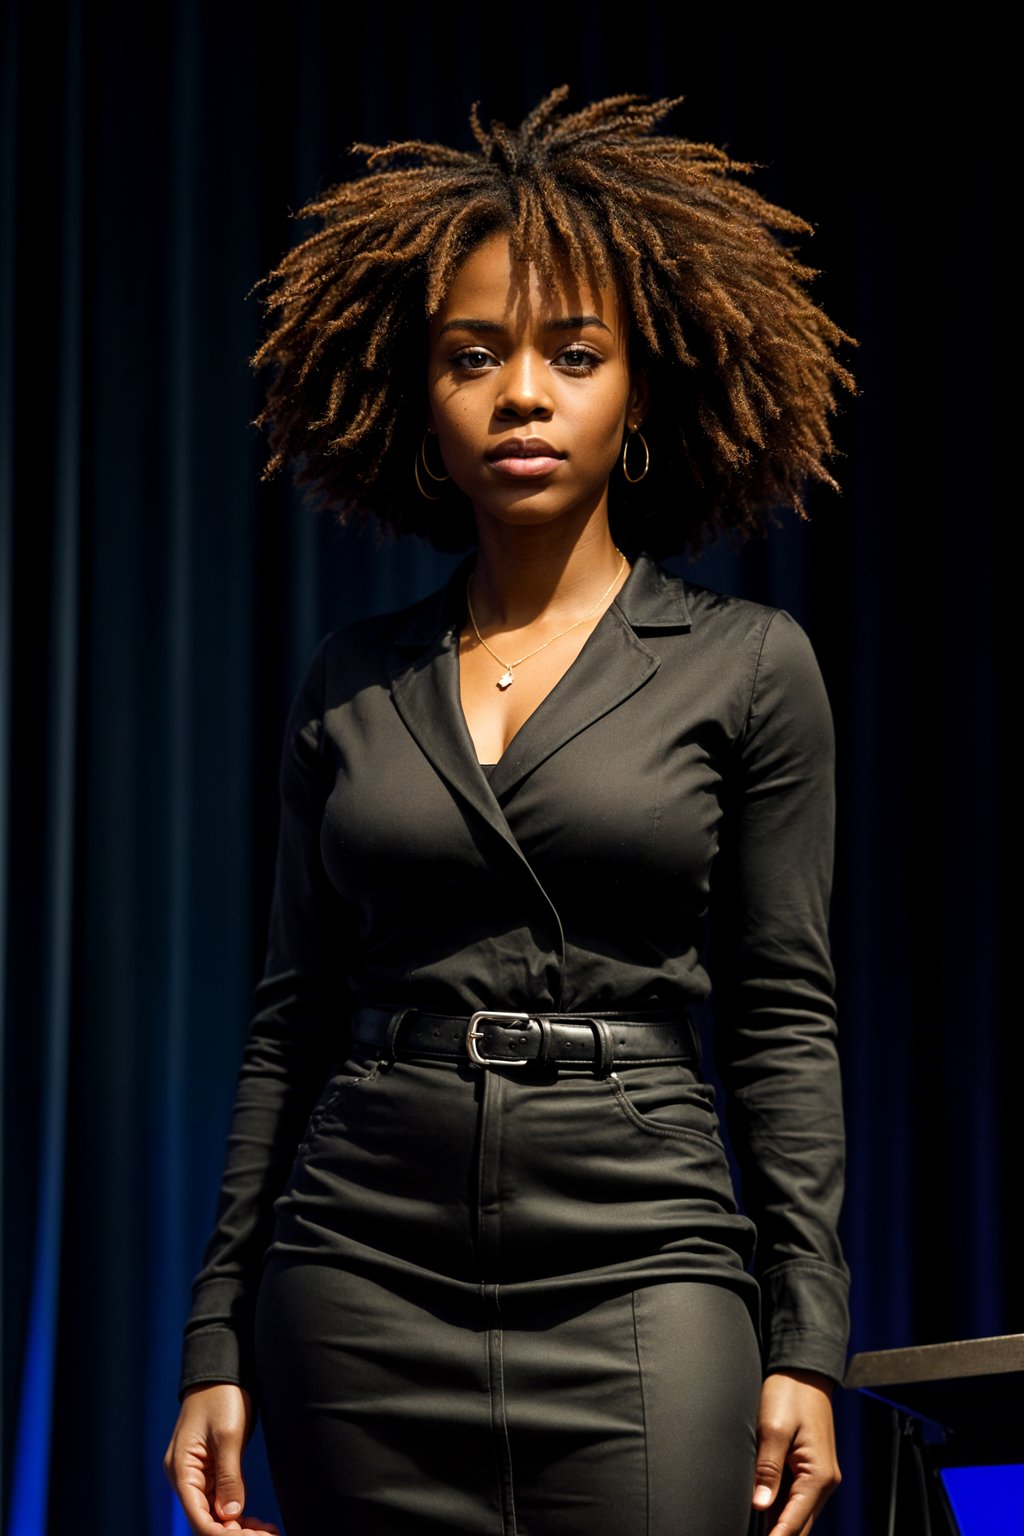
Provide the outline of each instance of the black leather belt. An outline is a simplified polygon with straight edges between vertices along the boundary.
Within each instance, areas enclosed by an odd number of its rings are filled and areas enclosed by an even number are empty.
[[[555,1013],[480,1010],[467,1017],[422,1012],[415,1008],[361,1007],[354,1011],[351,1021],[353,1040],[379,1049],[383,1059],[392,1060],[399,1056],[465,1058],[477,1066],[521,1067],[533,1064],[576,1065],[605,1075],[618,1062],[651,1063],[700,1062],[699,1040],[689,1014],[676,1012],[590,1013]]]

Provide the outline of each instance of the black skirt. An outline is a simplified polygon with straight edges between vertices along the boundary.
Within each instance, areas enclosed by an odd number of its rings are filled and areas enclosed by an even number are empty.
[[[368,1053],[354,1056],[324,1087],[277,1209],[257,1302],[256,1353],[264,1436],[288,1536],[355,1532],[386,1536],[434,1536],[457,1531],[479,1536],[684,1536],[743,1536],[748,1529],[760,1376],[756,1284],[746,1270],[753,1228],[737,1211],[710,1090],[689,1064],[623,1065],[607,1076],[562,1067],[480,1068],[455,1060],[381,1062]]]

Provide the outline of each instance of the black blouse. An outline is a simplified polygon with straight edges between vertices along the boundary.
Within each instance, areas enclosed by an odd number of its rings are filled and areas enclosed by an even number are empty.
[[[788,613],[685,582],[642,555],[568,671],[520,730],[488,776],[479,764],[460,704],[457,652],[468,562],[437,592],[408,608],[332,632],[317,647],[289,715],[281,763],[281,825],[266,959],[240,1075],[217,1216],[187,1324],[181,1385],[251,1379],[250,1329],[261,1258],[305,1121],[331,1065],[345,1057],[347,1012],[362,1002],[467,1014],[478,1008],[564,1010],[688,1007],[713,993],[716,1056],[746,1213],[756,1225],[767,1369],[806,1368],[842,1379],[848,1331],[847,1272],[836,1233],[843,1183],[843,1130],[828,927],[834,816],[832,721],[820,672],[806,634]],[[712,943],[703,965],[708,911]]]

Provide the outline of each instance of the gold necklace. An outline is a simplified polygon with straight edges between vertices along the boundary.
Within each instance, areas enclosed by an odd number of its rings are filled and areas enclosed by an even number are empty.
[[[616,545],[616,552],[620,557],[620,561],[612,580],[583,616],[572,624],[553,635],[539,646],[512,662],[506,662],[493,651],[481,634],[477,625],[472,606],[470,590],[471,576],[467,581],[466,593],[468,614],[476,638],[492,658],[503,668],[503,672],[496,685],[499,689],[504,690],[511,686],[514,680],[513,669],[521,665],[559,638],[583,624],[593,613],[615,585],[626,563],[626,557]]]

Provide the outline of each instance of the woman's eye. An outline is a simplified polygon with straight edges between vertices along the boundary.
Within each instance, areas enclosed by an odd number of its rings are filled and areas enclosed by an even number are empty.
[[[476,348],[470,348],[459,353],[452,359],[455,367],[465,371],[479,371],[487,367],[493,360],[491,354],[484,349]]]
[[[599,356],[588,348],[575,346],[566,349],[559,354],[558,361],[561,366],[572,372],[579,373],[589,371],[598,365],[601,360]]]

